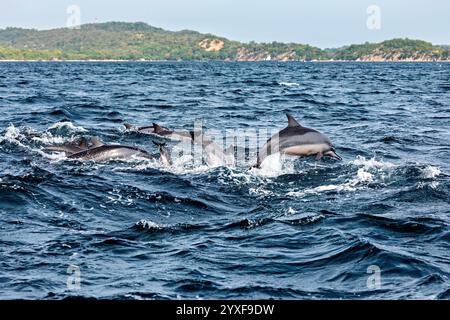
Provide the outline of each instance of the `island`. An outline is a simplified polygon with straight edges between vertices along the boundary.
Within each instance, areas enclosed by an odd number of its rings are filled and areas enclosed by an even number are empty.
[[[426,41],[406,39],[394,39],[376,43],[355,44],[338,48],[323,49],[306,44],[274,42],[268,43],[260,43],[254,42],[244,43],[209,34],[205,34],[190,30],[170,31],[155,27],[142,22],[108,22],[81,25],[77,28],[60,28],[48,30],[27,29],[10,27],[0,30],[0,61],[71,61],[159,61],[163,60],[178,61],[335,61],[413,62],[450,61],[450,47],[446,45],[434,45]]]

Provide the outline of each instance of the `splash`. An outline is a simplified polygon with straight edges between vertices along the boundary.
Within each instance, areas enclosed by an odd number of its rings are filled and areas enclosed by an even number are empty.
[[[394,167],[393,164],[375,160],[376,159],[371,159],[367,160],[363,157],[358,156],[356,160],[350,161],[347,163],[354,165],[359,166],[355,175],[351,176],[347,181],[340,184],[327,184],[302,190],[289,191],[286,195],[293,197],[304,197],[308,195],[317,194],[333,191],[338,192],[353,192],[359,189],[363,189],[369,184],[375,181],[375,173],[370,172],[370,170],[376,168],[376,171]]]
[[[136,224],[135,225],[140,227],[144,229],[155,230],[161,230],[167,227],[167,226],[162,224],[158,224],[150,220],[142,219],[140,221],[136,222]]]
[[[422,171],[421,178],[426,179],[433,179],[440,175],[442,173],[439,167],[429,165],[422,169]]]
[[[67,141],[69,139],[68,138],[60,136],[54,136],[49,132],[47,133],[43,133],[42,136],[38,137],[33,137],[32,140],[36,142],[41,143],[45,145],[56,144],[61,144]]]
[[[17,145],[24,148],[28,148],[21,142],[26,137],[21,133],[19,128],[17,128],[12,124],[10,124],[6,129],[4,135],[0,137],[0,142],[6,142]]]
[[[294,167],[294,162],[295,158],[290,157],[280,154],[278,151],[277,153],[267,156],[261,164],[259,168],[252,168],[250,172],[255,175],[266,177],[277,177],[281,175],[293,173],[295,172]]]
[[[58,122],[48,128],[48,130],[60,130],[64,129],[69,131],[72,132],[85,132],[89,131],[80,126],[75,126],[72,122],[66,121],[62,121],[64,122]]]
[[[364,166],[365,169],[370,169],[374,168],[381,169],[387,169],[396,167],[396,165],[392,163],[381,160],[376,160],[375,157],[368,159],[362,156],[357,156],[355,160],[350,161],[347,163],[357,166]]]

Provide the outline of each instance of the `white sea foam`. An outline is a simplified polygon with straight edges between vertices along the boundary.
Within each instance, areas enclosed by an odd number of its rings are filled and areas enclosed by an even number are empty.
[[[392,163],[386,161],[380,160],[376,160],[375,158],[367,159],[365,157],[361,156],[357,156],[355,160],[350,161],[347,163],[357,166],[363,166],[367,169],[373,168],[384,169],[392,168],[396,167],[396,165]]]
[[[137,226],[141,226],[142,228],[149,229],[158,229],[158,230],[162,229],[166,227],[166,225],[160,224],[158,224],[150,220],[142,219],[136,223]]]
[[[417,186],[417,189],[421,189],[426,187],[430,187],[432,189],[437,189],[438,185],[439,187],[439,182],[437,181],[425,182],[421,181],[423,182],[419,182]]]
[[[0,137],[0,142],[6,141],[10,143],[15,144],[22,147],[27,148],[21,141],[26,137],[21,133],[19,128],[17,128],[12,124],[10,124],[6,129],[4,135]]]
[[[304,189],[305,190],[295,190],[287,192],[287,196],[298,197],[300,198],[312,194],[319,194],[325,192],[331,191],[342,192],[352,192],[364,188],[375,180],[375,173],[369,172],[375,168],[375,171],[383,170],[394,167],[395,165],[387,162],[379,161],[372,159],[367,160],[363,157],[359,157],[356,159],[348,163],[361,167],[357,170],[355,175],[346,181],[340,184],[325,184],[317,187]]]
[[[269,190],[264,189],[264,187],[263,186],[259,186],[261,187],[249,188],[249,194],[259,196],[268,196],[272,194],[273,193]]]
[[[424,179],[433,179],[438,176],[441,175],[441,171],[439,167],[429,165],[422,169],[422,172],[421,177]]]
[[[287,212],[289,214],[293,214],[297,213],[297,211],[291,207],[288,207]]]
[[[63,128],[73,132],[84,132],[88,131],[84,128],[80,126],[75,126],[72,122],[66,121],[62,121],[64,122],[58,122],[48,128],[48,130],[50,130],[63,129]]]
[[[69,139],[68,138],[60,136],[54,136],[49,132],[45,133],[43,133],[42,136],[38,137],[33,137],[32,140],[46,145],[55,144],[61,144],[67,141]]]
[[[31,150],[39,154],[44,157],[54,161],[56,162],[61,161],[67,159],[67,158],[64,152],[55,152],[53,151],[49,153],[44,152],[42,149],[35,149],[37,148]]]
[[[261,162],[260,168],[252,168],[251,173],[257,175],[265,177],[277,177],[281,175],[286,174],[294,173],[294,163],[291,157],[282,156],[279,152],[277,152],[266,157],[262,163]]]
[[[279,85],[283,86],[292,87],[298,87],[299,85],[298,83],[294,82],[279,82]]]
[[[352,191],[356,190],[355,185],[356,185],[354,181],[352,181],[347,183],[335,185],[336,184],[324,185],[313,188],[309,188],[302,190],[293,191],[289,191],[286,195],[288,196],[301,198],[308,195],[313,194],[318,194],[329,191],[334,191],[338,192],[345,191]]]
[[[282,170],[282,161],[280,153],[276,153],[268,156],[267,156],[261,164],[259,169],[254,169],[252,170],[256,172],[263,176],[270,177],[275,177],[279,175]]]

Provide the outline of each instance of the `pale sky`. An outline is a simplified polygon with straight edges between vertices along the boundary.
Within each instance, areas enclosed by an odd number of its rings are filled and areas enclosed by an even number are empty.
[[[64,27],[69,16],[66,9],[70,5],[78,5],[81,12],[81,23],[116,21],[140,21],[172,31],[187,29],[224,36],[232,40],[266,42],[276,41],[305,43],[323,48],[340,46],[355,43],[376,42],[397,37],[426,40],[436,44],[450,44],[450,0],[444,0],[136,0],[116,1],[108,0],[0,0],[0,29],[9,26],[42,29]],[[372,5],[377,5],[380,10],[380,29],[368,29],[367,24],[368,17],[367,8]]]

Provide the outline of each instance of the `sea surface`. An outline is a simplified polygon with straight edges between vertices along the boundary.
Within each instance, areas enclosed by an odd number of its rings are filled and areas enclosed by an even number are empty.
[[[62,299],[68,297],[126,299],[450,299],[450,63],[307,63],[143,62],[87,63],[3,62],[0,69],[0,299]],[[278,157],[270,160],[263,169],[250,168],[257,152],[248,146],[246,150],[247,162],[228,166],[193,165],[188,157],[177,158],[171,167],[154,160],[111,161],[102,163],[73,161],[61,154],[45,152],[44,147],[70,141],[83,136],[98,136],[105,142],[137,146],[158,155],[152,137],[126,131],[122,124],[126,122],[142,126],[155,122],[170,128],[192,130],[195,121],[202,121],[204,128],[220,132],[241,130],[276,131],[287,126],[286,113],[294,115],[302,125],[316,129],[328,135],[344,160]],[[169,151],[176,147],[175,142],[167,141]]]

